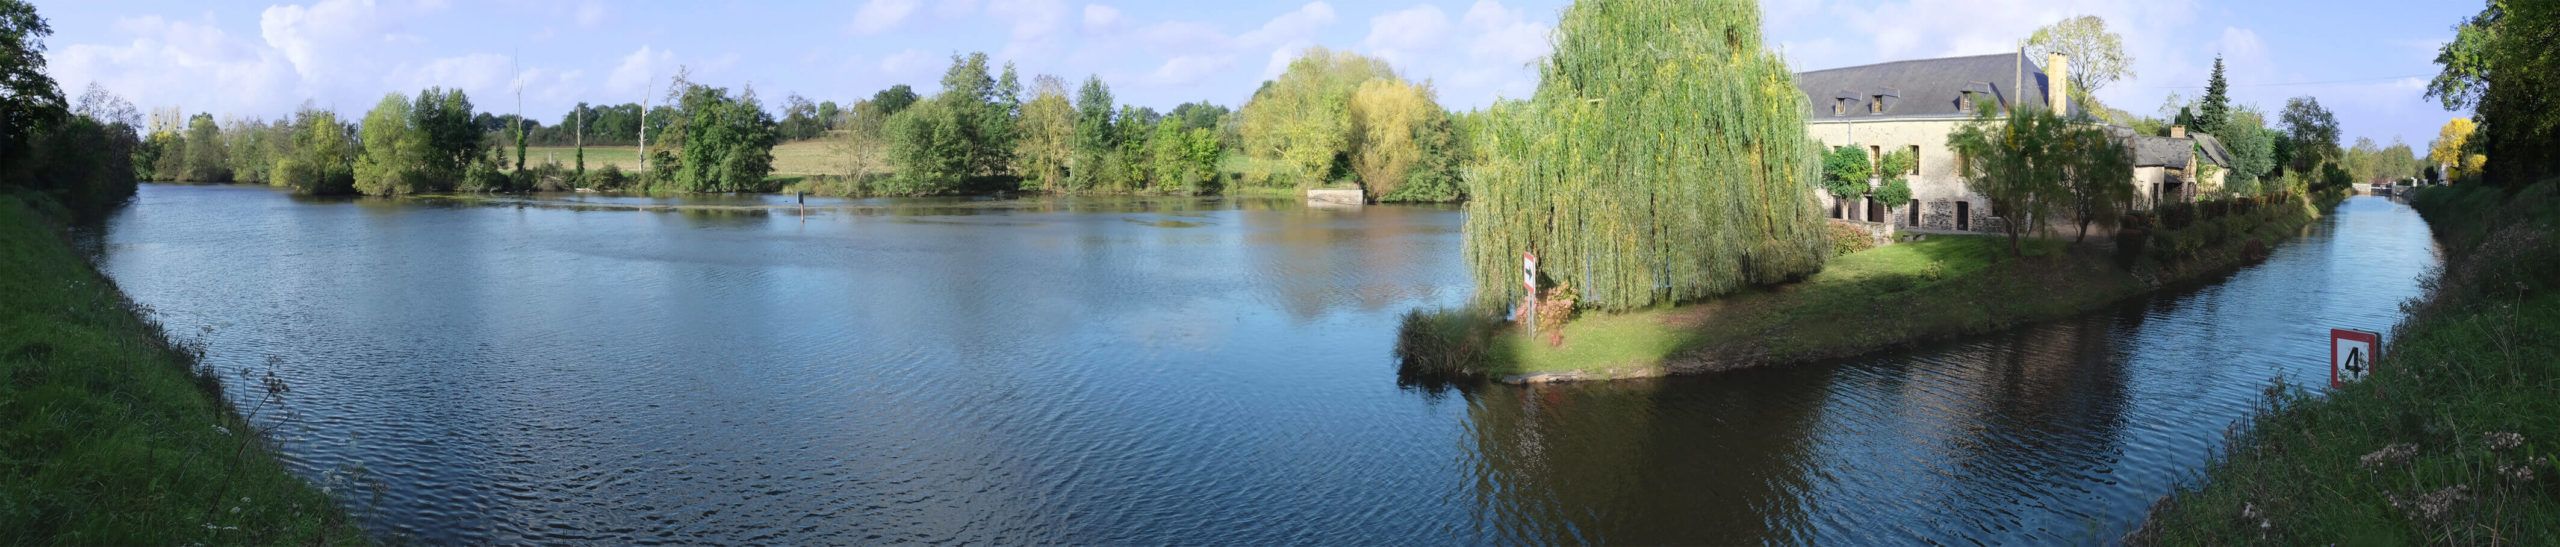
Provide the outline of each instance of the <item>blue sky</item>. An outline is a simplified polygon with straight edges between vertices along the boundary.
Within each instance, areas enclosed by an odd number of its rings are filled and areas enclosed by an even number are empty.
[[[526,113],[548,121],[576,102],[630,103],[683,65],[706,84],[753,87],[772,105],[788,93],[847,103],[899,82],[929,93],[954,52],[981,51],[1019,64],[1024,75],[1102,76],[1122,102],[1165,109],[1185,101],[1238,105],[1292,53],[1313,44],[1387,57],[1409,78],[1432,80],[1445,105],[1463,110],[1531,92],[1537,79],[1528,66],[1547,51],[1546,36],[1565,0],[1216,1],[1100,0],[863,0],[836,2],[617,3],[598,0],[323,0],[303,2],[35,0],[57,33],[49,41],[52,74],[73,94],[94,80],[146,108],[173,106],[220,115],[278,117],[307,100],[344,111],[362,110],[390,91],[412,94],[427,86],[464,87],[482,110],[512,112],[519,87]],[[1800,71],[1905,59],[2004,52],[2035,28],[2075,14],[2099,14],[2124,37],[2138,75],[2099,92],[2109,105],[2139,113],[2155,113],[2169,94],[2198,95],[2215,53],[2227,55],[2236,99],[2273,111],[2290,96],[2313,95],[2337,113],[2349,142],[2360,135],[2387,145],[2395,135],[2421,149],[2447,119],[2461,116],[2420,97],[2435,49],[2479,3],[2468,0],[2251,2],[2184,0],[1763,0],[1767,35]]]

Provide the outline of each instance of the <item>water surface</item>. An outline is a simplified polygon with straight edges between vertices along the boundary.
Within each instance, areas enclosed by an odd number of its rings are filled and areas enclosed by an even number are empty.
[[[2115,537],[2206,458],[2269,378],[2325,383],[2326,328],[2388,329],[2436,256],[2422,221],[2400,204],[2359,197],[2257,266],[2200,289],[2173,291],[2089,316],[1899,355],[1693,378],[1554,387],[1435,391],[1398,386],[1390,351],[1398,313],[1466,299],[1457,211],[1445,208],[1312,209],[1280,200],[1216,199],[822,200],[804,217],[788,195],[710,201],[558,195],[490,203],[300,199],[260,188],[149,185],[103,236],[103,268],[182,336],[203,338],[210,362],[226,370],[273,368],[293,386],[287,413],[266,415],[295,470],[340,485],[357,468],[382,493],[354,497],[379,534],[435,542],[1548,543],[2090,542]],[[711,205],[700,209],[632,210],[631,206]]]

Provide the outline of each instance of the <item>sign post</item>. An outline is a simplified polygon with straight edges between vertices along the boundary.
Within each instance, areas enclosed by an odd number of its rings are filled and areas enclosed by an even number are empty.
[[[2347,329],[2331,329],[2331,385],[2332,389],[2341,388],[2347,384],[2363,380],[2373,372],[2375,363],[2381,355],[2382,347],[2381,334],[2370,331]]]
[[[1528,294],[1529,308],[1527,315],[1529,319],[1529,332],[1533,338],[1536,333],[1537,320],[1536,318],[1537,308],[1540,301],[1537,291],[1536,274],[1537,258],[1531,253],[1523,252],[1523,260],[1524,286]]]

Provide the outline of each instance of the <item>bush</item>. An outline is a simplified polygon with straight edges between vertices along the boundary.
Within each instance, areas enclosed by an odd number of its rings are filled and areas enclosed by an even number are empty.
[[[1829,239],[1834,257],[1871,249],[1875,246],[1872,235],[1865,230],[1851,225],[1839,223],[1834,223],[1829,226]]]
[[[1462,309],[1427,312],[1418,309],[1405,312],[1399,328],[1395,351],[1399,364],[1400,383],[1427,382],[1442,382],[1476,375],[1479,367],[1491,358],[1492,336],[1499,325],[1494,316],[1480,310]]]
[[[2182,230],[2192,225],[2196,219],[2196,208],[2194,204],[2188,203],[2168,203],[2155,208],[2162,226],[2169,230]]]
[[[596,171],[591,177],[591,184],[598,189],[620,189],[630,184],[630,179],[617,165],[607,164],[601,169]]]

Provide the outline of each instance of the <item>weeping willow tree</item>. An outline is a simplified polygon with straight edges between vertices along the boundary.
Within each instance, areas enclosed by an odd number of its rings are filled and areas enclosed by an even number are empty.
[[[1487,131],[1487,159],[1469,176],[1465,249],[1483,304],[1500,305],[1522,297],[1519,267],[1522,252],[1537,254],[1544,278],[1577,291],[1584,304],[1606,310],[1622,310],[1723,294],[1753,284],[1788,280],[1820,270],[1828,249],[1816,194],[1819,146],[1806,135],[1807,103],[1782,58],[1762,48],[1758,7],[1752,0],[1620,0],[1576,2],[1564,12],[1554,34],[1554,54],[1542,62],[1542,83],[1531,101],[1497,104]]]

